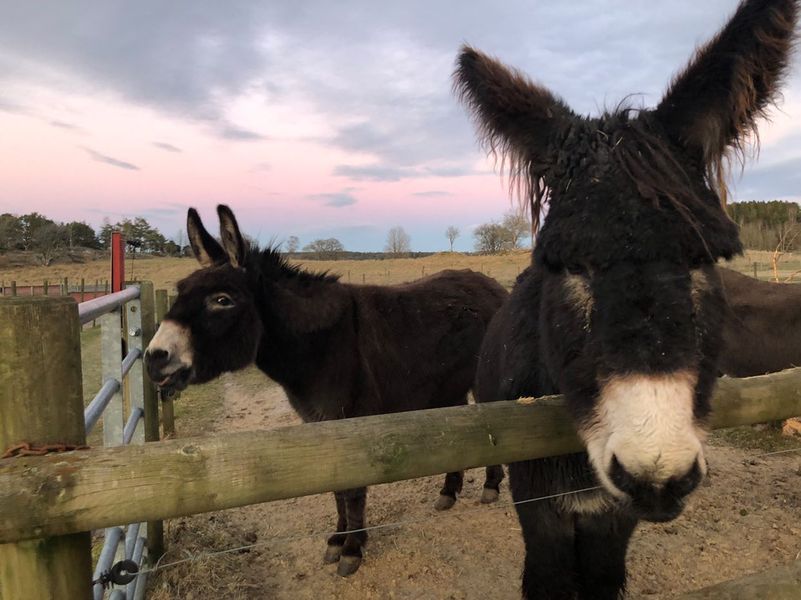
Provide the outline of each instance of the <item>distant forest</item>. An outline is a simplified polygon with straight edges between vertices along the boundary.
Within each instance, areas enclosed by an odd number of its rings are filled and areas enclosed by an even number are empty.
[[[801,249],[801,217],[798,203],[792,202],[775,200],[766,202],[762,201],[749,201],[732,203],[728,204],[727,209],[731,218],[739,225],[740,234],[744,247],[751,249],[772,251],[778,249],[785,251],[792,251]]]

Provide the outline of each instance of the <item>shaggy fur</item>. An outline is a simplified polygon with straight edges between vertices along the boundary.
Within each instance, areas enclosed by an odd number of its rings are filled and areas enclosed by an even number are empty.
[[[509,300],[493,319],[482,347],[474,392],[479,402],[562,393],[589,453],[510,464],[510,483],[515,502],[564,493],[572,494],[516,506],[526,547],[522,589],[525,598],[617,599],[625,585],[625,554],[638,520],[665,521],[676,517],[705,472],[703,427],[717,373],[724,324],[725,300],[715,262],[742,251],[736,228],[723,211],[722,167],[728,154],[738,155],[778,90],[793,41],[798,2],[791,0],[746,0],[724,28],[674,81],[655,110],[633,111],[625,107],[592,119],[578,117],[556,96],[519,73],[467,46],[456,63],[455,88],[475,118],[484,147],[500,158],[536,218],[547,201],[549,214],[538,236],[531,267],[520,276]],[[600,485],[601,489],[582,493],[570,492]]]
[[[167,387],[207,381],[224,372],[240,369],[252,363],[283,387],[293,407],[305,421],[319,421],[465,404],[474,378],[478,351],[489,321],[508,294],[495,280],[468,270],[448,270],[408,284],[392,286],[347,285],[331,275],[310,273],[291,265],[275,250],[249,248],[243,241],[231,211],[222,205],[219,209],[222,247],[205,231],[195,210],[190,210],[188,224],[190,242],[204,267],[179,283],[177,299],[145,356],[151,378]],[[365,532],[331,537],[326,557],[329,562],[340,560],[339,573],[346,576],[358,569]],[[337,493],[338,532],[363,528],[366,488]],[[161,341],[174,337],[179,325],[191,333],[191,353],[174,343],[192,357],[191,364],[177,364]],[[437,507],[450,508],[462,486],[462,473],[449,473]],[[490,467],[488,486],[497,485],[497,472]]]
[[[720,373],[734,377],[745,377],[764,374],[801,366],[801,285],[783,284],[760,281],[728,269],[719,268],[727,303],[727,310],[723,335],[724,345],[719,365]]]

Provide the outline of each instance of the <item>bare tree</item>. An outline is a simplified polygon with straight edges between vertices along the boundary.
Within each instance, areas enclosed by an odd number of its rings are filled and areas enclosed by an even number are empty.
[[[285,245],[285,253],[294,253],[298,251],[299,247],[299,237],[292,235],[286,240]]]
[[[790,248],[794,247],[795,241],[801,233],[801,229],[798,228],[794,222],[788,227],[782,227],[782,233],[778,243],[771,256],[771,264],[773,273],[774,281],[779,283],[779,263],[782,257],[788,252]],[[789,282],[799,273],[794,271],[784,282]]]
[[[328,238],[326,239],[319,239],[315,240],[303,248],[303,252],[310,252],[315,254],[318,259],[330,259],[337,260],[339,253],[344,252],[344,246],[337,238]]]
[[[510,249],[514,249],[519,248],[522,244],[522,240],[531,233],[531,225],[525,214],[521,211],[512,211],[504,215],[502,225],[507,231],[508,241]]]
[[[388,233],[385,251],[396,256],[410,252],[410,237],[401,226],[395,226]]]
[[[453,245],[454,241],[458,238],[460,234],[460,230],[456,227],[451,225],[446,230],[445,235],[449,242],[450,246],[450,252],[453,252]]]
[[[496,253],[508,247],[509,243],[509,234],[507,229],[500,224],[492,222],[480,225],[474,229],[475,247],[478,252],[487,253]]]

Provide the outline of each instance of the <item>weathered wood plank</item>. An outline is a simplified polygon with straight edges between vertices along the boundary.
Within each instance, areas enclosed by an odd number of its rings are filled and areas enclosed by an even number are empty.
[[[682,600],[795,600],[801,598],[801,560],[790,564],[777,567],[761,572],[705,588],[680,596]]]
[[[5,298],[0,300],[0,428],[0,453],[10,446],[23,442],[38,444],[60,443],[85,444],[81,371],[80,333],[76,302],[71,298],[41,296],[33,298]],[[25,598],[89,598],[91,592],[90,535],[74,528],[69,535],[11,543],[0,544],[0,599],[11,600]],[[35,492],[40,502],[53,501],[52,490],[46,486]],[[2,462],[13,463],[14,458]]]
[[[148,521],[330,491],[401,480],[480,466],[562,454],[582,449],[559,396],[368,417],[302,425],[260,432],[245,432],[109,449],[97,449],[56,456],[0,461],[0,542],[99,528],[125,522]],[[801,367],[770,376],[722,380],[714,399],[713,427],[727,427],[753,422],[776,420],[801,413]]]

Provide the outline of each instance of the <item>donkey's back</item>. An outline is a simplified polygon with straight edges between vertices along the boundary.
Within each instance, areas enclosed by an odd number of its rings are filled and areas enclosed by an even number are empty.
[[[473,382],[479,349],[489,323],[508,295],[505,289],[495,280],[480,273],[466,270],[446,270],[413,282],[394,286],[353,286],[356,338],[361,368],[361,400],[356,407],[358,414],[375,414],[463,404]]]

